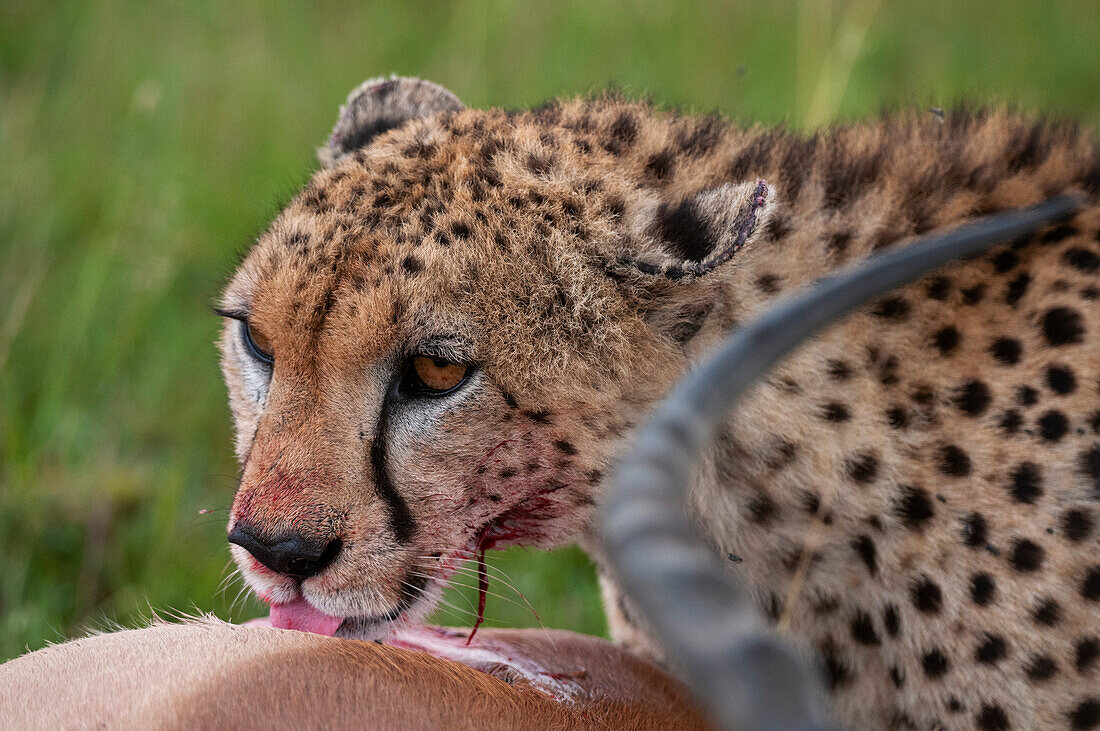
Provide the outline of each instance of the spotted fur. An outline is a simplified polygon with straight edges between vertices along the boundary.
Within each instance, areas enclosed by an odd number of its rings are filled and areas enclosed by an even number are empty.
[[[867,728],[1091,728],[1100,723],[1100,159],[1095,139],[1073,125],[994,110],[906,114],[803,136],[779,129],[739,128],[717,117],[684,116],[611,96],[548,103],[533,111],[460,110],[452,97],[414,80],[389,80],[357,89],[323,159],[329,163],[279,215],[236,274],[220,306],[249,318],[274,344],[275,369],[265,372],[244,353],[238,323],[228,323],[222,345],[243,471],[232,519],[344,542],[339,558],[325,572],[298,585],[237,554],[253,587],[271,602],[304,595],[329,614],[352,618],[341,632],[375,633],[388,619],[429,609],[448,560],[474,548],[515,543],[550,546],[578,539],[600,559],[593,513],[604,477],[637,424],[685,370],[731,331],[782,296],[836,268],[931,230],[1068,191],[1084,194],[1087,206],[1071,220],[972,260],[945,267],[859,311],[790,357],[734,414],[692,492],[699,523],[758,597],[761,611],[821,661],[843,723]],[[422,403],[396,399],[392,385],[408,355],[426,350],[476,366],[468,383],[451,395]],[[640,652],[658,654],[610,582],[603,582],[614,637]]]

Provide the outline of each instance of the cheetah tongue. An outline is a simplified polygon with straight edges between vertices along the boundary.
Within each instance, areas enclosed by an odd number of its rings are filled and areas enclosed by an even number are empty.
[[[290,629],[314,633],[327,636],[333,636],[342,623],[344,619],[328,615],[316,609],[304,598],[300,598],[292,602],[284,604],[271,604],[270,621],[270,626],[280,629]]]

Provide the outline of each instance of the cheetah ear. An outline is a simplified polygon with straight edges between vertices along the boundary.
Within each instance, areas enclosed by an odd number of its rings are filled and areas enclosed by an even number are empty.
[[[643,213],[634,226],[644,243],[639,249],[659,252],[653,255],[641,254],[619,257],[610,273],[638,296],[641,309],[650,325],[683,346],[697,334],[720,299],[721,279],[707,277],[757,238],[765,228],[774,206],[768,185],[762,180],[754,183],[728,184],[692,195],[676,203],[662,203]]]
[[[456,96],[441,86],[421,79],[393,76],[388,79],[380,78],[368,80],[351,92],[341,110],[334,129],[326,146],[318,149],[318,156],[323,166],[332,167],[357,149],[367,144],[377,135],[400,126],[413,119],[447,111],[458,111],[465,108]]]
[[[692,195],[674,204],[664,203],[658,205],[643,227],[664,253],[664,261],[647,261],[644,257],[623,256],[618,259],[618,264],[649,276],[670,280],[701,277],[717,269],[757,237],[764,228],[773,206],[766,181],[760,180],[754,183],[727,184]]]

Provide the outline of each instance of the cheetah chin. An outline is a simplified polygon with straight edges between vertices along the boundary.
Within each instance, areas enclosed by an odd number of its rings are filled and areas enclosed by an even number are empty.
[[[582,688],[569,678],[547,669],[537,660],[527,655],[518,647],[495,638],[474,637],[471,633],[456,629],[415,623],[391,623],[388,619],[370,620],[355,620],[349,627],[349,621],[327,615],[314,608],[305,598],[272,607],[270,616],[245,622],[247,626],[303,631],[331,637],[339,636],[351,639],[372,639],[386,645],[428,654],[465,665],[513,684],[520,682],[561,702],[570,702],[578,696]],[[390,628],[377,639],[375,628],[390,623]],[[363,627],[369,628],[365,637]]]

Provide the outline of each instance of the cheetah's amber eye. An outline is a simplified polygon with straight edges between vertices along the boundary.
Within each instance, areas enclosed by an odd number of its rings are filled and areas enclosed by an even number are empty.
[[[251,322],[245,321],[243,324],[244,336],[247,347],[254,356],[265,363],[272,363],[274,359],[273,349],[270,342],[267,337],[260,332]]]
[[[469,366],[451,362],[444,359],[422,355],[417,355],[412,358],[411,369],[417,383],[423,390],[436,395],[448,392],[462,384],[468,375]]]

